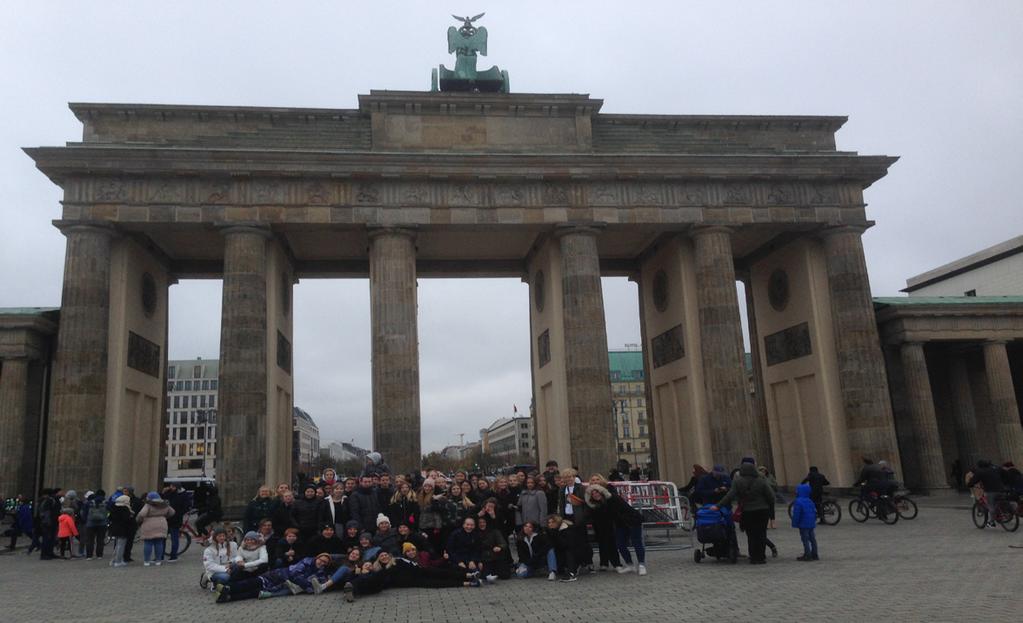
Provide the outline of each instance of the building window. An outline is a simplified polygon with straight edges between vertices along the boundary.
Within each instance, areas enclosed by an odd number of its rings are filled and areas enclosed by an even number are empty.
[[[191,398],[191,408],[195,409],[196,408],[198,407],[198,396],[196,395],[192,395]]]
[[[216,407],[216,395],[210,395],[209,398],[208,405],[211,409]]]
[[[184,382],[184,390],[187,391],[191,391],[192,389],[192,381],[188,380]]]
[[[628,452],[632,452],[632,444],[630,443],[626,443],[626,451]]]
[[[173,405],[174,408],[179,408],[180,406],[180,396],[174,396]]]
[[[202,366],[200,365],[195,365],[193,368],[193,378],[197,379],[202,377]]]
[[[624,444],[619,442],[618,447],[619,452],[624,452]]]
[[[202,409],[207,407],[207,396],[202,394],[199,398],[199,405]]]
[[[173,378],[175,377],[176,367],[174,366],[169,366],[168,369],[168,378],[174,379]]]
[[[964,291],[964,296],[969,297],[975,297],[977,296],[976,291],[975,289],[972,289],[965,292]]]
[[[183,381],[177,381],[175,384],[175,391],[182,391],[184,386]]]
[[[210,383],[210,389],[213,390],[217,390],[218,388],[218,380],[211,380]]]
[[[202,390],[209,390],[209,381],[207,380],[203,380],[202,383]]]

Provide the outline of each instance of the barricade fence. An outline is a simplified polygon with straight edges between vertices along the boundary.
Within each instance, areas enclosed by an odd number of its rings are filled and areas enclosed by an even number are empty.
[[[682,549],[691,547],[688,538],[678,539],[677,543],[673,542],[673,538],[684,536],[693,528],[693,520],[690,503],[687,497],[679,494],[675,483],[668,481],[619,481],[610,483],[621,497],[642,514],[644,542],[648,549]]]

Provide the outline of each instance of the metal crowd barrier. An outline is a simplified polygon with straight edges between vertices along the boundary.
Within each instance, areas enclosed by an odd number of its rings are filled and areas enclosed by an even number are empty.
[[[667,481],[619,481],[610,483],[620,496],[643,515],[643,529],[644,543],[649,550],[678,550],[692,547],[688,534],[693,528],[693,519],[689,498],[679,494],[675,483]]]

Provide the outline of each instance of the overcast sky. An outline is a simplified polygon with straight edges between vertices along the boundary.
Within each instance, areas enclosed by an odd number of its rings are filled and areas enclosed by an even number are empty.
[[[868,215],[878,223],[864,238],[874,294],[895,295],[908,277],[1021,233],[1017,184],[1023,164],[1023,3],[1019,2],[655,2],[375,2],[169,2],[161,3],[4,1],[0,7],[0,198],[0,306],[57,306],[60,301],[64,238],[49,222],[59,216],[60,190],[39,173],[20,148],[80,140],[81,126],[67,108],[68,101],[356,108],[358,94],[374,89],[429,90],[431,67],[454,62],[446,53],[446,28],[454,23],[449,14],[486,12],[490,55],[479,63],[509,70],[514,92],[588,93],[602,99],[607,113],[849,115],[849,121],[838,135],[839,149],[901,156],[888,175],[867,191]],[[478,437],[478,429],[530,402],[527,286],[516,280],[423,280],[419,281],[423,451]],[[371,411],[368,283],[364,280],[304,280],[295,289],[295,398],[318,422],[323,437],[369,445]],[[220,282],[184,281],[171,288],[171,358],[219,356]],[[610,347],[640,342],[635,288],[623,279],[604,279]]]

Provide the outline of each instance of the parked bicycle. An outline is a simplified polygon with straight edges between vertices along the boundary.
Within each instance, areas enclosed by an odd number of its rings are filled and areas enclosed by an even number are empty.
[[[1011,497],[1001,496],[1000,500],[996,498],[994,512],[994,522],[1009,532],[1014,532],[1019,528],[1021,508],[1018,500]],[[974,524],[979,529],[983,529],[988,526],[988,494],[982,494],[980,498],[975,500],[971,512]]]
[[[866,522],[871,517],[875,517],[888,525],[893,525],[899,520],[900,516],[898,509],[892,498],[887,495],[880,495],[872,491],[869,495],[852,499],[848,507],[850,515],[854,520],[860,523]]]
[[[834,498],[824,497],[818,508],[819,520],[823,525],[837,525],[840,521],[842,517],[842,511],[838,502]],[[794,500],[788,504],[788,517],[792,519]]]

